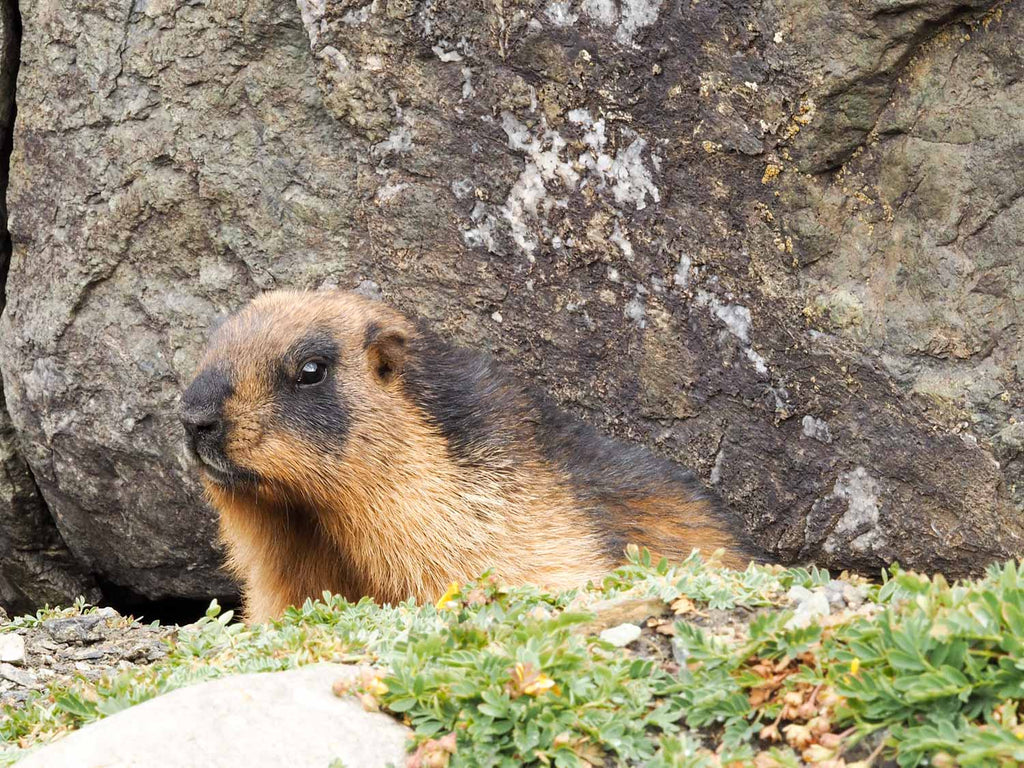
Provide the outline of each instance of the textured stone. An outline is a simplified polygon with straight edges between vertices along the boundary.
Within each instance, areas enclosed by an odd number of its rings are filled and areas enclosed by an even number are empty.
[[[411,731],[384,714],[366,712],[354,698],[338,698],[331,693],[331,684],[351,670],[339,665],[317,665],[284,672],[238,675],[173,691],[87,726],[19,761],[22,768],[143,768],[190,768],[201,765],[211,768],[298,766],[325,766],[338,759],[343,765],[370,768],[405,764],[406,741]]]
[[[104,617],[97,614],[51,619],[43,622],[43,628],[54,641],[61,643],[85,644],[98,642],[103,639]]]
[[[81,594],[95,599],[97,594],[89,577],[70,556],[39,496],[28,466],[16,448],[16,434],[8,415],[3,386],[0,381],[0,564],[0,607],[13,611],[24,611],[44,603],[68,602]],[[15,2],[2,2],[0,6],[0,189],[6,190],[8,179],[7,157],[10,151],[11,131],[14,114],[15,79],[18,67],[19,39]],[[5,288],[11,250],[7,226],[6,195],[0,198],[0,313],[5,308]]]
[[[0,605],[14,613],[27,611],[44,604],[67,604],[80,595],[95,600],[99,594],[91,577],[69,553],[46,507],[41,499],[28,466],[16,448],[15,433],[5,408],[3,388],[0,383],[0,565]]]
[[[29,671],[22,670],[8,663],[0,663],[0,678],[2,678],[24,688],[34,688],[38,687],[38,683],[33,674]]]
[[[249,2],[56,2],[26,5],[9,201],[14,248],[0,333],[0,369],[18,442],[61,535],[78,562],[106,581],[148,596],[202,597],[226,591],[212,519],[180,457],[175,401],[216,318],[265,288],[341,286],[388,299],[469,345],[486,348],[585,418],[694,467],[773,558],[873,570],[888,562],[961,574],[1022,551],[1024,502],[1022,304],[1021,52],[1023,2],[723,3],[385,2]]]

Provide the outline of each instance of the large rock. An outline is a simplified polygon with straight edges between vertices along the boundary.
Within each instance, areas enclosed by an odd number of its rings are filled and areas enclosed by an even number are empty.
[[[16,434],[7,411],[3,387],[0,381],[0,564],[0,608],[12,612],[23,612],[43,604],[67,603],[79,594],[94,599],[99,596],[90,577],[67,550],[37,489],[28,466],[16,447]],[[0,188],[7,189],[7,165],[14,114],[14,95],[20,43],[16,5],[12,2],[2,2],[0,6]],[[5,306],[5,285],[11,251],[7,225],[6,199],[0,198],[0,313]]]
[[[487,348],[583,417],[695,467],[773,557],[871,570],[889,561],[961,574],[1024,549],[1022,283],[1022,60],[1024,1],[822,3],[774,0],[751,3],[572,0],[486,2],[298,0],[297,8],[265,0],[89,2],[26,3],[9,201],[14,250],[0,335],[0,367],[20,445],[65,542],[81,563],[105,580],[153,596],[203,596],[223,589],[211,518],[181,460],[173,405],[215,318],[267,287],[359,286],[422,315],[464,343]]]
[[[19,761],[22,768],[230,768],[237,766],[272,768],[285,765],[301,768],[324,768],[337,760],[343,765],[371,768],[405,764],[406,743],[412,731],[384,714],[366,712],[354,697],[339,698],[332,693],[332,684],[340,679],[351,679],[352,668],[326,663],[284,672],[238,675],[178,689],[87,726]]]

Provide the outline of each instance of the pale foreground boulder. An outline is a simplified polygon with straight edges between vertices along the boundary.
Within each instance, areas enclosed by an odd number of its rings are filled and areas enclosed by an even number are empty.
[[[405,764],[408,730],[384,714],[366,712],[355,699],[335,697],[330,688],[339,677],[352,677],[354,668],[324,663],[284,672],[239,675],[190,686],[156,698],[88,726],[20,761],[19,768],[182,768],[275,767],[326,767],[336,758],[349,767],[370,768]]]

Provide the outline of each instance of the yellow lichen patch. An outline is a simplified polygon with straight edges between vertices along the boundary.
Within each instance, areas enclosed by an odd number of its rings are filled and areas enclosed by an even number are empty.
[[[775,217],[769,207],[759,201],[755,201],[754,205],[763,221],[770,224],[775,222]]]
[[[782,253],[792,254],[793,250],[793,243],[791,237],[787,236],[776,235],[774,238],[774,242],[778,251]]]
[[[764,186],[774,180],[782,171],[782,167],[783,166],[771,163],[766,166],[761,181]]]
[[[782,139],[785,140],[794,137],[801,129],[801,128],[812,121],[816,113],[816,107],[812,99],[807,99],[802,101],[796,113],[792,117],[790,123],[782,133]]]

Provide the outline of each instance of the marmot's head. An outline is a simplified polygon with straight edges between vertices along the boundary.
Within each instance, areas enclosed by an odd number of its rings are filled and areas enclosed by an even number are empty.
[[[384,305],[353,294],[341,292],[273,292],[260,296],[230,318],[214,333],[195,377],[181,398],[180,417],[186,429],[188,450],[201,468],[209,487],[230,492],[252,490],[259,494],[303,488],[314,499],[317,486],[329,487],[338,483],[337,468],[368,439],[360,426],[375,424],[393,410],[402,397],[399,380],[414,327],[405,317]]]

